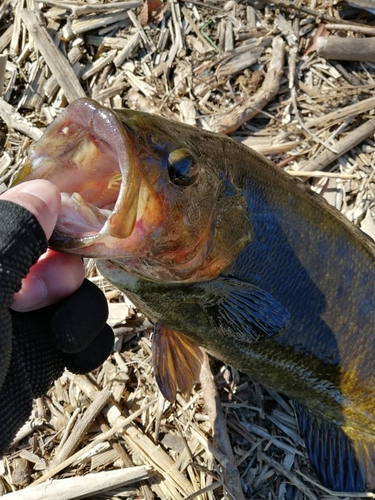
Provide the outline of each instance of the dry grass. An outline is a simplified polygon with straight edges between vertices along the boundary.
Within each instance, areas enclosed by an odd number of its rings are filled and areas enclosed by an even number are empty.
[[[375,102],[374,66],[370,55],[361,57],[354,51],[354,62],[348,62],[349,48],[336,44],[331,61],[322,56],[317,37],[340,36],[356,51],[351,41],[375,35],[374,18],[367,12],[326,0],[286,2],[240,1],[169,1],[164,4],[156,0],[111,3],[100,0],[85,3],[70,1],[3,0],[0,6],[0,140],[0,181],[4,190],[26,158],[29,145],[69,102],[85,94],[110,107],[130,107],[153,112],[205,128],[229,134],[270,157],[280,166],[301,177],[355,223],[375,238],[373,217],[374,199],[375,122],[373,109]],[[90,276],[102,287],[110,301],[111,321],[117,334],[114,354],[93,374],[78,377],[66,372],[46,397],[36,402],[34,413],[3,462],[0,481],[3,491],[19,491],[10,498],[78,498],[77,493],[91,498],[202,499],[237,498],[292,500],[338,497],[318,485],[297,430],[293,407],[286,399],[255,384],[246,376],[213,360],[212,367],[226,423],[218,429],[216,439],[224,441],[228,429],[234,456],[213,446],[210,414],[222,411],[213,404],[214,388],[205,380],[188,395],[180,395],[173,406],[161,399],[153,377],[150,341],[152,326],[125,298],[89,269]],[[44,481],[49,477],[74,480],[69,483],[53,483],[34,494],[28,487]],[[230,490],[238,487],[225,472],[238,467],[243,492]],[[137,466],[114,479],[100,474]],[[77,483],[85,475],[87,484]]]

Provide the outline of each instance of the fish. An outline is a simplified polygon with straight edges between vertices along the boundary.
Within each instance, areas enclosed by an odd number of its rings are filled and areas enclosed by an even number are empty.
[[[110,110],[86,97],[72,103],[48,126],[41,139],[30,147],[28,160],[15,182],[43,178],[54,183],[61,191],[62,205],[56,227],[49,244],[54,249],[96,259],[99,272],[131,299],[138,309],[154,322],[153,355],[156,380],[166,399],[173,400],[178,390],[186,393],[196,381],[202,361],[202,347],[215,357],[247,374],[266,387],[284,394],[293,401],[300,431],[313,467],[323,485],[335,491],[364,491],[375,487],[375,244],[337,210],[297,179],[291,177],[266,158],[229,137],[168,120],[158,116],[127,109]]]
[[[361,9],[366,10],[371,13],[375,15],[375,4],[374,0],[355,0],[351,1],[348,1],[347,4],[358,9]]]

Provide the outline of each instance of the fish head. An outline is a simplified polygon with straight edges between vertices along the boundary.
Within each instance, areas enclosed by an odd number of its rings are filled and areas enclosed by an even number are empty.
[[[201,281],[215,276],[232,263],[251,238],[251,224],[244,197],[232,184],[225,170],[225,157],[217,142],[216,135],[153,115],[130,110],[112,110],[84,97],[72,103],[49,125],[40,140],[31,146],[28,160],[15,182],[42,178],[53,182],[61,192],[62,202],[57,224],[49,245],[54,249],[87,257],[110,259],[126,271],[151,281],[182,282]]]

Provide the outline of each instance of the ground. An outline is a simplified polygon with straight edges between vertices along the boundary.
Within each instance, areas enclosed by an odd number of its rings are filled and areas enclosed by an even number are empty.
[[[370,1],[358,0],[350,3],[324,0],[286,2],[242,1],[133,1],[123,2],[89,1],[85,3],[70,1],[3,0],[0,6],[0,185],[6,189],[27,157],[28,147],[69,102],[86,95],[111,108],[131,107],[230,135],[271,158],[280,167],[299,177],[374,238],[374,141],[374,50],[372,46],[375,24]],[[87,275],[104,290],[110,303],[110,323],[115,327],[116,341],[113,355],[101,368],[85,377],[64,373],[45,398],[39,399],[24,433],[3,460],[0,482],[4,491],[22,490],[43,477],[65,478],[83,476],[105,485],[109,479],[93,473],[147,464],[148,469],[137,468],[141,482],[130,479],[128,486],[119,486],[89,498],[206,499],[230,498],[296,500],[319,498],[333,499],[338,497],[321,487],[311,468],[295,422],[293,406],[286,398],[265,389],[234,369],[211,359],[211,368],[220,396],[225,423],[214,441],[219,443],[228,431],[234,457],[222,452],[213,443],[212,428],[207,408],[212,407],[213,394],[209,384],[197,384],[191,394],[179,395],[174,405],[162,400],[153,376],[151,349],[152,324],[127,299],[96,274],[93,261],[87,263]],[[228,493],[225,467],[238,467],[241,491]],[[106,432],[120,423],[124,427],[110,438]],[[65,486],[66,498],[78,498],[74,492]],[[96,439],[89,454],[79,452]],[[149,409],[133,415],[149,402]],[[62,498],[62,494],[50,493],[51,497]],[[132,414],[134,421],[123,421]],[[31,498],[27,489],[23,498]]]

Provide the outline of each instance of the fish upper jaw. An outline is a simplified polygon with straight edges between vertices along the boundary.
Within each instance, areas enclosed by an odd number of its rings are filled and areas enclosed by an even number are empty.
[[[43,178],[55,184],[61,192],[62,204],[55,231],[49,243],[54,249],[95,257],[131,253],[135,244],[135,228],[138,240],[140,226],[145,231],[151,229],[149,224],[158,225],[163,218],[163,208],[156,194],[141,174],[137,158],[136,146],[115,113],[91,100],[84,98],[72,103],[55,119],[38,142],[31,147],[29,155],[30,161],[21,171],[15,183],[25,180]],[[145,214],[153,210],[153,216],[147,225],[141,223]]]

